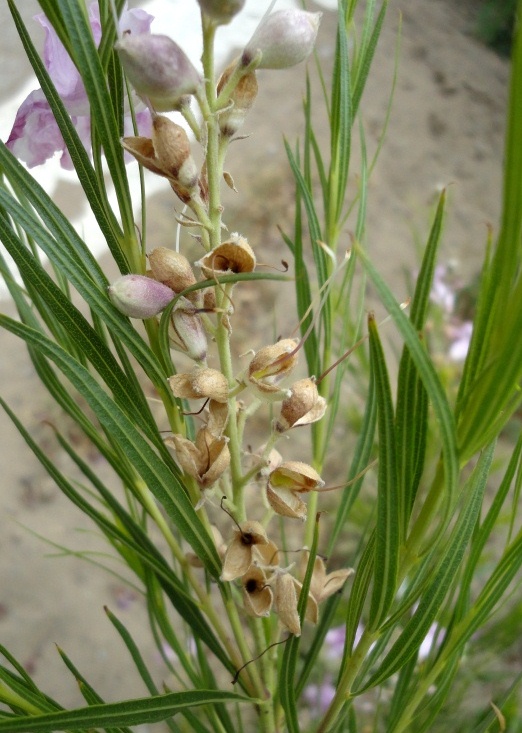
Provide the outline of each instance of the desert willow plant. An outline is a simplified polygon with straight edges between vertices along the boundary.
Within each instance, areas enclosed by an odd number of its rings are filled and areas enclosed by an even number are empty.
[[[129,731],[129,726],[163,721],[171,731],[280,731],[435,730],[458,683],[462,657],[511,589],[522,562],[522,533],[516,520],[522,442],[517,441],[497,490],[486,493],[497,437],[520,403],[522,285],[520,264],[522,213],[522,53],[520,29],[515,41],[506,145],[503,217],[495,245],[488,243],[472,340],[455,405],[438,377],[424,334],[445,201],[441,194],[409,309],[399,304],[372,264],[365,248],[366,186],[374,161],[367,161],[363,125],[358,125],[361,159],[356,199],[347,199],[352,133],[387,5],[366,1],[360,29],[355,19],[357,0],[340,2],[331,90],[321,72],[330,136],[328,158],[319,145],[312,124],[310,82],[305,100],[305,133],[301,146],[286,148],[296,185],[295,231],[282,234],[294,258],[297,316],[302,336],[286,335],[234,360],[235,293],[263,277],[286,282],[288,275],[266,273],[256,264],[263,251],[254,231],[237,233],[221,203],[221,183],[234,184],[224,159],[255,100],[259,75],[297,64],[312,54],[320,17],[302,10],[270,10],[237,58],[222,72],[214,69],[214,41],[222,23],[241,23],[242,1],[199,0],[203,41],[202,68],[197,70],[171,37],[149,33],[150,17],[125,10],[122,0],[86,7],[81,0],[40,0],[49,47],[42,62],[13,0],[8,0],[13,19],[42,89],[23,103],[7,145],[1,144],[0,234],[19,272],[16,277],[2,260],[2,274],[18,310],[19,321],[1,315],[1,326],[25,340],[35,369],[51,396],[106,460],[121,487],[106,484],[56,426],[56,438],[84,478],[70,479],[49,459],[6,404],[4,408],[59,488],[95,522],[142,587],[158,649],[173,648],[175,664],[163,652],[171,682],[160,685],[124,624],[108,610],[108,616],[126,646],[150,696],[109,704],[63,651],[65,665],[78,681],[87,706],[69,712],[41,691],[6,648],[0,672],[0,731]],[[57,149],[73,167],[122,276],[110,284],[85,242],[16,156],[35,166]],[[172,223],[188,229],[201,249],[192,261],[171,242],[156,243],[147,251],[146,215],[136,227],[124,153],[164,180],[179,208]],[[393,391],[375,317],[364,320],[364,279],[369,276],[404,343],[396,387]],[[345,631],[331,694],[320,707],[305,709],[307,686],[315,679],[328,629],[341,624]],[[485,730],[510,711],[517,678],[497,690],[494,709],[481,700],[466,730]],[[350,463],[336,482],[335,512],[321,517],[324,470],[331,455],[348,455]],[[343,401],[346,381],[355,384],[364,406],[355,438],[346,437],[347,411]],[[312,426],[309,462],[292,459],[292,435],[302,426]],[[265,410],[266,433],[252,449],[245,444],[245,430],[254,413]],[[358,540],[350,557],[342,557],[337,548],[348,532]],[[496,537],[496,563],[484,578],[482,561]],[[118,200],[115,209],[109,204],[106,169]],[[151,384],[161,409],[153,413],[149,399]],[[63,88],[55,64],[74,82]],[[306,361],[308,375],[296,375],[297,360]],[[192,156],[197,145],[204,154],[202,167]],[[365,518],[363,529],[352,520],[355,510]],[[500,522],[501,513],[511,516],[507,531]],[[73,305],[73,290],[88,308]],[[431,650],[418,654],[431,633]],[[322,196],[314,200],[317,180]]]

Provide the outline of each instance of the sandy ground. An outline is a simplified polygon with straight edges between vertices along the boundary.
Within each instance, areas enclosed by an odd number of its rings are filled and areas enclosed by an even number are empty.
[[[369,193],[368,249],[401,300],[408,295],[403,274],[418,264],[418,250],[429,229],[429,218],[438,187],[451,183],[449,209],[443,246],[443,261],[455,260],[464,278],[471,277],[480,263],[486,235],[486,222],[497,223],[500,203],[503,126],[509,65],[470,36],[471,18],[464,4],[441,0],[391,0],[387,19],[362,107],[370,154],[375,150],[385,117],[393,74],[399,18],[402,12],[402,34],[397,84],[387,139],[373,175]],[[53,644],[60,645],[107,700],[146,694],[102,608],[107,604],[138,637],[159,684],[165,672],[150,642],[142,599],[121,582],[77,557],[48,557],[58,551],[35,536],[34,532],[58,545],[79,550],[104,548],[87,520],[66,500],[42,471],[7,418],[0,413],[1,476],[0,489],[0,642],[16,655],[48,693],[65,705],[82,704],[73,679],[64,669]],[[301,99],[304,86],[304,69],[298,68],[286,73],[261,75],[261,91],[247,129],[253,136],[232,149],[229,166],[240,194],[226,195],[226,218],[231,229],[245,232],[264,261],[273,256],[276,264],[286,254],[275,224],[291,225],[292,190],[283,151],[282,133],[292,140],[302,131]],[[65,467],[42,420],[61,420],[41,389],[21,343],[9,335],[0,334],[0,380],[3,396],[40,442]],[[152,199],[150,245],[171,244],[172,198],[161,195]],[[245,306],[248,322],[254,325],[259,339],[265,331],[272,332],[275,290],[268,288]],[[318,54],[329,65],[333,54],[333,17],[326,13],[319,37]],[[11,74],[1,93],[5,95],[23,80],[24,67],[9,58]],[[0,19],[14,49],[14,32],[2,6]],[[11,306],[4,302],[2,309],[10,314]]]

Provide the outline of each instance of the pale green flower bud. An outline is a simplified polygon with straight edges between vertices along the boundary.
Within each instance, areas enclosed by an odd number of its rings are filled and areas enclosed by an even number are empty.
[[[121,277],[108,288],[108,293],[111,301],[120,312],[129,317],[143,319],[151,318],[163,310],[174,298],[175,294],[169,287],[147,276],[135,274],[129,274]]]
[[[198,0],[199,5],[204,13],[215,21],[220,24],[227,24],[235,15],[241,11],[245,3],[245,0]]]
[[[263,18],[244,50],[240,61],[244,66],[248,66],[260,51],[262,55],[261,60],[257,68],[264,69],[279,69],[291,67],[306,59],[312,51],[314,46],[322,13],[313,13],[295,9],[287,9],[274,12]]]
[[[178,109],[185,95],[194,94],[202,84],[202,78],[180,47],[168,36],[156,34],[143,34],[133,35],[129,34],[122,37],[115,45],[127,77],[139,95],[148,99],[157,111],[170,111]]]

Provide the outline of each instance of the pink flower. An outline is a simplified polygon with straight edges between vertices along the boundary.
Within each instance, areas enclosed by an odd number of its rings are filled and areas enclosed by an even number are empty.
[[[72,162],[57,124],[41,89],[37,89],[29,94],[18,110],[12,130],[6,144],[11,151],[30,168],[42,164],[57,152],[61,153],[60,160],[61,166],[66,169],[72,169]],[[84,146],[89,149],[91,140],[89,103],[85,89],[79,73],[74,64],[45,15],[39,14],[34,17],[45,30],[45,37],[43,57],[46,68],[67,110]],[[119,26],[120,32],[133,34],[150,33],[150,27],[153,17],[141,9],[128,10],[124,7]],[[89,19],[95,42],[98,46],[101,39],[101,27],[98,3],[93,1],[89,8]],[[149,110],[142,110],[136,114],[138,126],[142,135],[149,136],[151,124]],[[125,134],[132,134],[132,126],[130,116],[125,122]]]

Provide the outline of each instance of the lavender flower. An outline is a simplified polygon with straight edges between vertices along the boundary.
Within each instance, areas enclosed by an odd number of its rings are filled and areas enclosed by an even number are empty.
[[[6,144],[13,154],[27,164],[29,168],[42,164],[57,152],[61,153],[60,163],[63,168],[71,170],[73,166],[64,141],[42,89],[37,89],[30,93],[18,110],[12,130]],[[68,112],[82,142],[86,148],[90,149],[91,134],[90,127],[90,111],[87,95],[80,74],[45,15],[40,13],[34,18],[45,29],[45,37],[43,57],[45,66]],[[120,32],[135,34],[150,33],[150,25],[154,17],[140,9],[130,10],[124,9],[119,22]],[[98,3],[93,1],[89,8],[89,19],[95,43],[99,44],[102,33]],[[142,134],[150,134],[150,114],[148,110],[141,110],[136,115],[138,126]],[[125,134],[132,134],[132,124],[129,116],[125,121]]]

